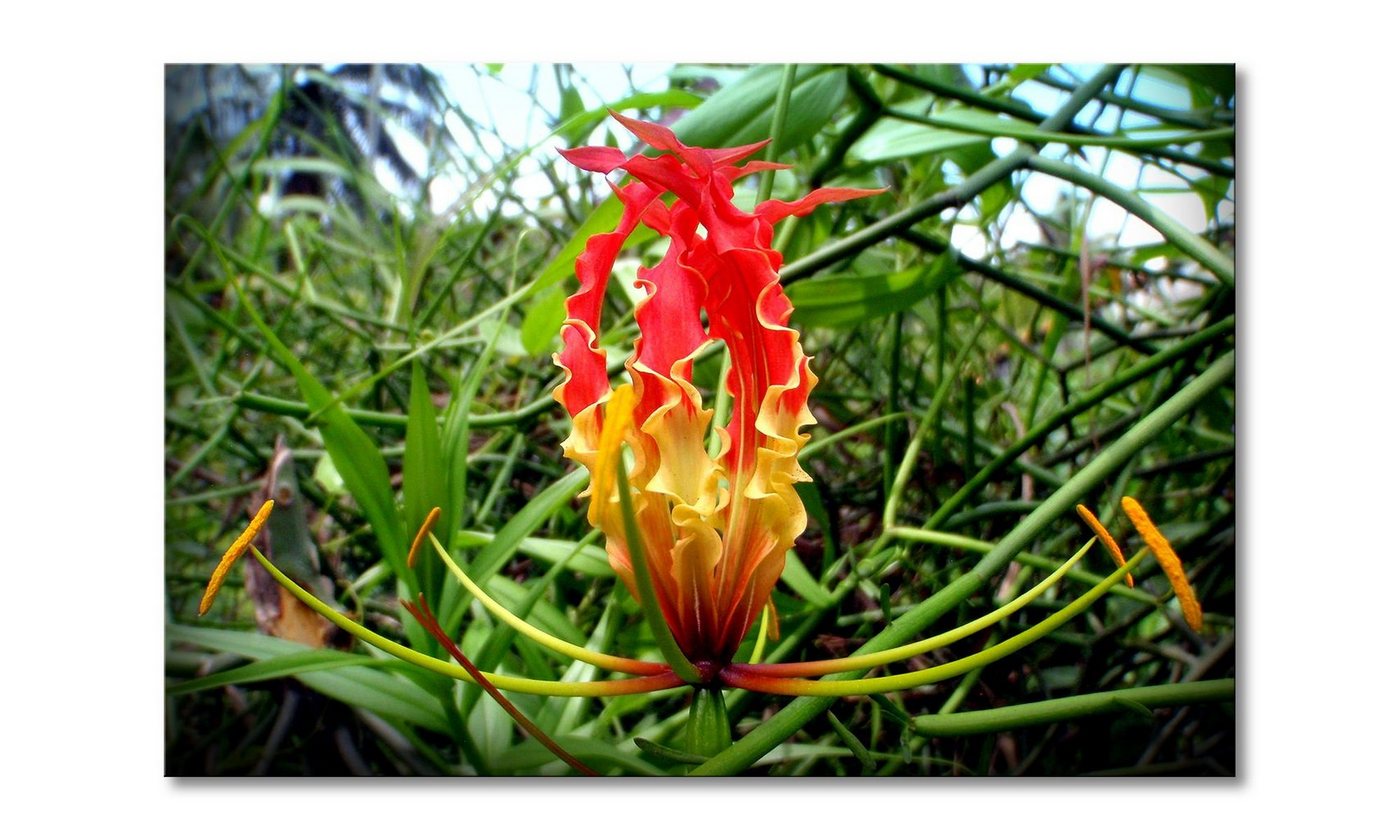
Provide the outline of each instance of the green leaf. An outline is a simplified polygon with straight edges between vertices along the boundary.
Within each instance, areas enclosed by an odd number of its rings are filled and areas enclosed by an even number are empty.
[[[487,342],[471,366],[464,370],[445,413],[441,445],[444,460],[446,501],[440,523],[444,528],[438,539],[449,546],[452,532],[461,525],[464,515],[472,404],[507,323],[508,312],[503,311],[490,332]]]
[[[948,128],[953,130],[964,129],[970,134],[985,136],[1010,137],[1036,142],[1049,143],[1065,136],[1055,132],[1048,132],[1029,122],[1002,115],[971,108],[950,108],[936,114],[937,119]]]
[[[887,118],[883,118],[852,147],[849,153],[854,159],[871,163],[920,157],[975,146],[989,146],[986,139],[975,135]]]
[[[632,740],[644,753],[653,758],[657,758],[674,763],[693,765],[699,765],[705,761],[707,757],[685,752],[660,744],[642,737],[636,737]]]
[[[1017,65],[1007,74],[1007,78],[1017,83],[1038,77],[1042,73],[1054,65],[1048,64],[1025,63]]]
[[[598,739],[569,736],[555,736],[556,743],[567,752],[600,771],[616,768],[630,775],[651,776],[664,775],[659,769],[638,757],[624,752],[612,744]],[[537,741],[531,740],[520,743],[503,752],[493,760],[493,768],[498,772],[505,774],[537,769],[547,764],[560,761],[557,757]]]
[[[497,532],[496,538],[479,553],[470,565],[470,574],[474,580],[484,580],[498,573],[517,551],[522,541],[540,527],[543,522],[574,497],[586,486],[589,476],[587,470],[579,469],[564,476],[548,487],[538,493]]]
[[[826,717],[839,737],[867,772],[874,769],[875,763],[869,751],[860,741],[832,712],[828,711]]]
[[[927,266],[919,266],[895,273],[868,275],[835,275],[812,278],[792,284],[787,290],[794,306],[793,321],[805,326],[849,327],[874,318],[909,309],[956,275],[957,268],[950,256],[946,254]]]
[[[771,64],[754,67],[737,80],[711,95],[704,103],[675,123],[673,128],[679,139],[690,145],[712,148],[746,144],[768,138],[783,70],[782,65]],[[777,154],[791,149],[813,137],[830,122],[846,96],[846,71],[844,67],[833,65],[800,65],[797,71],[782,135],[775,144]]]
[[[309,650],[277,656],[202,677],[166,686],[166,695],[176,696],[219,687],[259,682],[323,670],[348,667],[394,667],[400,665],[396,660],[373,659],[369,657],[335,650]]]
[[[622,204],[615,196],[610,196],[593,210],[556,255],[536,277],[530,286],[537,292],[571,275],[574,270],[574,263],[591,236],[614,230],[622,217]],[[643,226],[638,226],[646,231],[651,231]]]
[[[1235,96],[1235,64],[1169,64],[1160,67],[1209,90],[1227,102]]]
[[[524,540],[561,507],[565,505],[585,487],[589,478],[587,470],[579,469],[568,474],[538,493],[499,530],[494,539],[479,552],[468,568],[468,574],[476,581],[490,580],[515,555]],[[469,602],[463,593],[444,613],[447,619],[441,623],[450,630],[460,624]]]
[[[317,484],[330,495],[337,496],[348,492],[345,483],[336,468],[334,462],[328,453],[324,453],[318,459],[314,468],[313,477]]]
[[[327,452],[349,491],[366,514],[382,553],[401,579],[412,579],[406,564],[407,544],[389,477],[388,467],[376,444],[351,418],[346,410],[281,341],[256,311],[239,286],[234,285],[247,311],[269,346],[270,353],[293,375],[319,429]]]
[[[579,547],[577,541],[536,537],[527,537],[518,544],[520,552],[534,559],[547,563],[552,566],[567,562],[567,569],[592,577],[610,577],[613,573],[604,550],[600,547],[591,545]],[[455,546],[461,548],[477,548],[490,544],[497,535],[478,531],[459,531],[456,537]]]
[[[528,355],[539,355],[551,347],[559,335],[566,313],[566,294],[561,287],[556,286],[543,294],[537,296],[527,310],[521,324],[520,337],[523,346]]]
[[[529,605],[530,594],[527,587],[509,578],[498,575],[484,582],[483,589],[508,610],[549,633],[581,647],[587,643],[587,639],[577,626],[559,609],[546,601],[538,601]],[[529,613],[524,611],[529,606]]]
[[[975,90],[975,86],[960,64],[919,64],[911,65],[906,68],[916,77],[945,85]]]
[[[436,414],[424,370],[418,359],[412,362],[412,372],[402,477],[405,533],[415,533],[435,506],[447,510],[448,499],[444,459],[436,419]],[[420,573],[420,583],[430,598],[435,596],[437,589],[436,583],[442,576],[440,571]],[[440,540],[450,540],[454,525],[441,516],[434,530]],[[438,570],[441,566],[433,565],[426,568]]]
[[[294,676],[305,685],[329,697],[390,719],[400,720],[440,732],[447,732],[447,723],[440,704],[435,697],[417,684],[376,667],[350,666],[329,670],[304,671]],[[174,625],[167,625],[166,636],[168,642],[193,644],[212,650],[233,653],[256,660],[266,660],[314,651],[305,645],[256,633]]]
[[[584,106],[581,95],[571,84],[562,90],[560,100],[559,121],[561,125],[560,137],[571,146],[579,143],[588,132],[588,128],[581,120],[570,126],[570,121],[584,112]],[[562,126],[568,126],[567,130]]]
[[[835,603],[835,597],[815,579],[796,556],[794,552],[789,551],[780,578],[790,589],[810,605],[825,609]]]
[[[1232,180],[1212,175],[1207,175],[1191,182],[1191,188],[1201,199],[1205,214],[1207,219],[1216,219],[1218,204],[1226,198],[1229,189],[1232,185]]]

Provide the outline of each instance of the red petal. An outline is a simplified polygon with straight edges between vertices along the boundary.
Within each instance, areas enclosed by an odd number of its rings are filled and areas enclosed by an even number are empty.
[[[680,142],[671,129],[661,125],[628,118],[616,112],[610,112],[614,118],[645,143],[658,150],[674,153],[697,173],[708,173],[713,167],[708,150],[688,146]]]
[[[815,422],[806,404],[815,380],[795,331],[787,325],[793,307],[777,279],[782,257],[771,246],[774,221],[808,214],[819,204],[873,195],[882,191],[826,187],[794,202],[766,201],[750,214],[733,205],[733,181],[749,174],[788,167],[763,160],[732,166],[765,144],[714,150],[685,146],[669,128],[613,114],[619,122],[663,155],[625,157],[617,149],[572,149],[565,157],[583,168],[598,171],[624,170],[637,181],[617,190],[625,205],[624,218],[614,232],[593,237],[577,262],[580,291],[569,299],[562,363],[572,376],[556,393],[577,419],[565,454],[593,469],[588,443],[608,387],[603,354],[596,341],[603,292],[622,243],[639,222],[672,240],[660,264],[640,270],[638,285],[648,291],[636,314],[641,333],[627,365],[639,394],[628,440],[636,459],[630,476],[656,593],[667,621],[687,656],[728,661],[767,600],[783,566],[784,556],[806,523],[806,514],[792,484],[807,479],[796,458],[808,435],[800,429]],[[706,453],[704,439],[710,416],[691,380],[694,355],[711,340],[725,341],[732,363],[725,385],[734,398],[731,419],[722,431],[718,463]],[[607,533],[609,558],[628,585],[636,587],[613,502],[594,497],[588,516]],[[665,192],[677,197],[669,208],[656,199]]]
[[[566,319],[562,334],[564,347],[556,362],[567,371],[567,380],[556,392],[556,397],[573,416],[604,398],[609,390],[605,355],[597,343],[603,298],[608,280],[620,248],[658,196],[659,191],[639,182],[615,190],[624,205],[623,216],[614,232],[592,236],[576,261],[575,270],[580,282],[580,289],[566,301]]]
[[[734,181],[756,172],[767,171],[774,171],[792,169],[791,165],[759,160],[750,162],[739,167],[727,167],[725,173],[729,180]]]
[[[755,210],[755,214],[761,216],[771,224],[789,216],[805,216],[822,203],[837,202],[877,195],[887,191],[883,189],[835,188],[820,188],[794,202],[772,200],[761,203]]]
[[[608,147],[580,147],[573,149],[558,149],[559,153],[572,164],[584,170],[602,173],[608,173],[620,168],[627,158],[619,149]]]
[[[709,150],[710,159],[716,166],[720,166],[732,163],[742,159],[767,146],[772,140],[765,139],[758,142],[742,146],[713,150]]]

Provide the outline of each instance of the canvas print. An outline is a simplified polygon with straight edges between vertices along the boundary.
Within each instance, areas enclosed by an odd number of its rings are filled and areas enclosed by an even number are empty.
[[[174,776],[876,777],[1231,776],[1235,775],[1235,69],[1229,65],[1005,64],[173,65],[166,68],[165,772]]]

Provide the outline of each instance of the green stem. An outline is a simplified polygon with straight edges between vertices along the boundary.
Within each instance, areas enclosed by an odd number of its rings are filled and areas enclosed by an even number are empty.
[[[1136,567],[1147,554],[1146,548],[1131,560],[1067,606],[1030,628],[1008,639],[979,652],[945,664],[907,673],[864,679],[844,678],[813,680],[749,676],[734,668],[733,684],[740,687],[779,694],[835,697],[895,692],[932,684],[980,668],[1004,658],[1032,644],[1060,627],[1090,607]]]
[[[882,519],[885,528],[894,526],[898,504],[912,475],[925,438],[951,392],[951,387],[957,380],[951,376],[945,376],[935,393],[919,424],[893,479]],[[960,369],[975,345],[987,320],[984,312],[973,328],[969,337],[959,351],[950,368],[953,372]]]
[[[1011,137],[1041,144],[1061,143],[1074,148],[1093,146],[1111,149],[1138,150],[1155,152],[1166,151],[1160,147],[1223,139],[1234,139],[1234,127],[1220,127],[1171,135],[1133,136],[1102,134],[1080,134],[1043,131],[1032,127],[1005,121],[996,127],[974,125],[962,120],[933,115],[914,114],[891,110],[886,115],[895,119],[963,133],[992,137]]]
[[[1235,679],[1219,679],[1209,681],[1119,689],[993,709],[947,714],[921,715],[912,719],[912,726],[919,734],[934,737],[953,737],[996,732],[1090,716],[1126,711],[1134,704],[1150,708],[1217,702],[1233,702],[1235,695]]]
[[[864,671],[943,648],[974,634],[1003,620],[1035,600],[1068,572],[1089,550],[1096,542],[1091,538],[1079,551],[1033,588],[995,610],[951,630],[918,642],[867,655],[809,662],[751,666],[732,666],[737,672],[764,677],[810,677],[849,671]],[[1096,578],[1095,585],[1101,582]]]
[[[859,110],[839,136],[834,141],[825,155],[813,168],[811,181],[813,188],[822,186],[829,175],[840,166],[849,150],[861,136],[877,123],[884,109],[884,104],[861,72],[856,67],[848,68],[847,78],[849,86],[855,95]]]
[[[794,85],[797,68],[797,64],[786,64],[784,68],[777,94],[776,104],[769,130],[770,143],[765,151],[764,159],[769,162],[775,161],[778,155],[778,149],[786,122],[792,90]],[[772,169],[760,173],[757,202],[762,203],[770,198],[775,174]]]
[[[381,636],[355,622],[337,610],[325,604],[288,578],[278,569],[253,545],[250,550],[255,558],[282,587],[320,615],[361,641],[413,665],[453,679],[475,683],[473,677],[460,665],[436,659]],[[570,682],[542,680],[483,673],[484,678],[500,689],[527,694],[575,697],[597,697],[646,692],[676,687],[675,677],[665,675],[593,682]]]
[[[958,266],[981,276],[1034,301],[1073,320],[1079,320],[1083,313],[1075,304],[1068,302],[1045,290],[1032,280],[1007,270],[973,258],[953,248],[945,234],[912,230],[898,232],[898,237],[929,253],[940,254],[952,251]],[[1119,344],[1127,345],[1146,353],[1156,352],[1156,348],[1148,341],[1133,335],[1097,314],[1091,314],[1089,320],[1095,330]]]
[[[1137,451],[1233,376],[1234,356],[1232,351],[1132,428],[1124,437],[1110,446],[1045,502],[1041,509],[1024,520],[972,569],[900,618],[856,651],[857,655],[884,650],[913,640],[919,633],[982,587],[1036,537],[1050,522],[1064,514]],[[732,775],[744,770],[834,703],[834,697],[803,697],[790,703],[729,748],[695,770],[696,775]]]
[[[914,206],[870,225],[788,266],[780,273],[785,284],[811,275],[828,266],[852,256],[886,238],[897,234],[947,209],[965,204],[991,186],[1027,164],[1034,153],[1030,147],[1024,145],[1007,155],[989,163],[971,174],[957,186],[939,193]],[[1082,85],[1055,114],[1039,125],[1045,131],[1056,131],[1070,124],[1076,114],[1121,72],[1122,65],[1108,65]]]
[[[872,428],[895,421],[908,419],[910,415],[906,412],[901,411],[877,417],[854,424],[834,433],[808,443],[801,451],[798,456],[799,460],[805,464],[815,454],[843,440],[863,433]]]
[[[905,527],[888,528],[883,535],[889,538],[959,549],[985,555],[994,548],[996,544],[956,534]],[[1052,573],[1061,565],[1049,558],[1023,551],[1014,558],[1018,563]],[[1120,586],[1115,590],[1114,595],[1128,598],[1155,607],[1159,604],[1158,599],[1141,590]],[[1073,581],[1090,586],[1100,581],[1100,576],[1080,569],[1072,569],[1067,576]]]
[[[557,404],[551,395],[546,395],[513,411],[499,412],[470,416],[469,425],[473,428],[490,428],[516,425],[548,410]],[[306,419],[312,414],[306,403],[273,397],[253,392],[243,392],[233,397],[232,401],[239,406],[278,415]],[[384,428],[407,429],[407,416],[395,413],[346,408],[347,414],[359,424]]]
[[[1166,240],[1194,259],[1222,281],[1233,286],[1235,281],[1233,260],[1227,257],[1203,238],[1188,229],[1169,214],[1153,205],[1137,193],[1075,166],[1036,155],[1028,157],[1028,165],[1034,170],[1083,187],[1107,198],[1137,216],[1162,234]]]
[[[1234,315],[1161,352],[1094,388],[1033,427],[1018,441],[1005,449],[968,481],[933,514],[922,527],[927,530],[937,530],[965,503],[970,496],[990,481],[995,475],[1072,418],[1097,405],[1110,396],[1136,383],[1178,360],[1192,356],[1234,330]]]

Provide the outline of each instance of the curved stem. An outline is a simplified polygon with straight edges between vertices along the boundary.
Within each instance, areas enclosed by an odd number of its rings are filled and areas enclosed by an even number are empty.
[[[760,677],[811,677],[857,670],[865,670],[911,658],[957,642],[1010,616],[1032,602],[1062,578],[1094,545],[1096,540],[1092,539],[1050,575],[1022,595],[995,610],[956,628],[921,641],[899,646],[885,651],[857,656],[809,662],[729,666],[732,672]]]
[[[549,634],[515,615],[491,597],[467,575],[465,571],[451,557],[434,535],[429,532],[428,537],[434,549],[447,567],[457,579],[490,613],[522,635],[549,649],[574,659],[603,669],[643,676],[650,676],[667,673],[671,670],[665,664],[649,662],[592,651]]]
[[[950,533],[902,527],[895,527],[884,532],[892,538],[907,541],[960,549],[985,555],[994,549],[997,544]],[[1019,552],[1016,557],[1016,561],[1033,568],[1052,571],[1059,566],[1048,558],[1027,552]],[[1156,607],[1158,599],[1141,590],[1121,585],[1113,594]],[[1068,574],[1069,579],[1088,586],[1094,586],[1100,578],[1093,573],[1080,569],[1073,569]]]
[[[894,692],[927,685],[960,675],[1004,658],[1039,640],[1081,613],[1098,600],[1140,563],[1148,552],[1144,550],[1088,592],[1038,624],[1000,643],[958,660],[918,671],[876,678],[837,680],[812,680],[751,676],[732,666],[720,673],[727,685],[773,694],[834,697]]]
[[[885,113],[890,118],[912,123],[974,135],[993,137],[1009,137],[1039,144],[1060,143],[1075,148],[1091,146],[1113,149],[1138,150],[1156,152],[1169,145],[1183,146],[1197,142],[1235,138],[1234,127],[1217,127],[1203,130],[1144,136],[1138,136],[1089,133],[1082,134],[1044,131],[1031,125],[1004,121],[993,124],[981,124],[961,119],[945,117],[938,114],[924,115],[891,109]]]
[[[1204,239],[1188,229],[1173,217],[1145,200],[1137,193],[1077,167],[1037,155],[1031,155],[1027,162],[1031,169],[1069,182],[1085,188],[1112,201],[1132,213],[1157,230],[1169,242],[1194,259],[1222,281],[1233,286],[1235,281],[1233,260],[1227,257]]]
[[[250,550],[258,561],[281,586],[320,615],[361,641],[404,661],[440,675],[467,682],[476,682],[462,666],[431,657],[379,635],[357,623],[321,601],[298,585],[279,570],[253,545]],[[484,673],[484,677],[495,686],[504,690],[527,694],[574,697],[599,697],[644,693],[681,686],[683,682],[671,673],[629,679],[589,682],[557,682]]]

